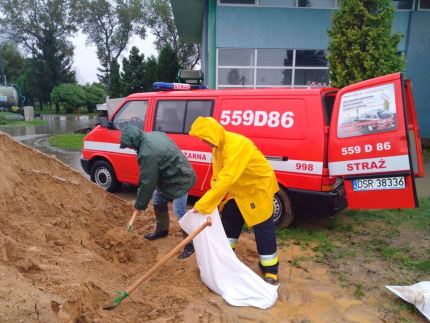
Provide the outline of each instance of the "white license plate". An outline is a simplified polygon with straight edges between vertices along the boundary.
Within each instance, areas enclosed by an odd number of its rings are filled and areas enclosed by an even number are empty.
[[[353,190],[356,191],[384,190],[399,189],[405,189],[405,177],[382,177],[384,178],[379,178],[357,179],[353,180]]]

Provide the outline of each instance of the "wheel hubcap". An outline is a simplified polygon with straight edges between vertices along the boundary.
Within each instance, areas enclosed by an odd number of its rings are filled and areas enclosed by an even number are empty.
[[[106,189],[110,186],[112,182],[112,178],[110,172],[105,168],[98,168],[95,174],[95,179],[96,183]]]
[[[275,195],[273,202],[274,202],[273,219],[274,223],[275,222],[279,221],[282,215],[283,211],[282,203],[281,202],[279,198]]]

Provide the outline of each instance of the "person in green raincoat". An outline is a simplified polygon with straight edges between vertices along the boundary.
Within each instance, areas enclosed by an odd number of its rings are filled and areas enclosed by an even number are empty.
[[[211,187],[194,206],[195,210],[203,214],[211,214],[215,208],[219,207],[222,218],[223,227],[233,249],[235,248],[243,226],[246,222],[248,227],[253,227],[259,256],[259,266],[263,273],[264,281],[274,284],[278,282],[278,271],[279,263],[277,255],[277,249],[275,227],[272,216],[273,212],[273,201],[274,195],[279,189],[276,177],[272,167],[265,157],[252,141],[242,135],[227,131],[213,117],[198,117],[192,125],[189,134],[201,139],[212,147],[212,170]]]
[[[164,132],[144,132],[134,125],[126,124],[121,130],[120,148],[130,148],[136,150],[139,167],[139,181],[136,199],[134,206],[135,210],[141,211],[146,209],[150,200],[152,198],[156,220],[156,227],[155,232],[143,235],[147,240],[154,240],[168,236],[169,224],[168,201],[173,199],[173,210],[177,218],[181,218],[186,212],[186,204],[189,190],[194,186],[196,179],[195,172],[185,156],[172,140]],[[183,259],[192,255],[194,248],[192,242],[185,246],[183,251],[178,258]],[[182,230],[184,238],[188,235]]]

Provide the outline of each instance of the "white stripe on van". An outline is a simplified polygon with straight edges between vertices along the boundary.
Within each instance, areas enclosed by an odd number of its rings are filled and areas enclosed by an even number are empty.
[[[296,173],[309,174],[318,175],[322,175],[323,171],[323,162],[319,162],[304,160],[290,160],[284,161],[278,160],[274,160],[268,159],[275,171],[289,172]]]
[[[303,160],[289,160],[285,161],[279,160],[273,160],[273,157],[268,157],[269,161],[275,171],[298,173],[320,175],[322,175],[323,167],[323,163],[319,162]],[[133,150],[127,148],[123,149],[119,148],[119,144],[101,142],[91,141],[84,141],[84,149],[117,153],[129,155],[134,155],[137,153]],[[197,162],[210,164],[212,161],[212,154],[208,152],[188,150],[181,150],[190,162]]]
[[[397,156],[392,156],[376,158],[362,159],[334,162],[329,163],[329,171],[330,175],[353,175],[357,174],[380,173],[396,171],[406,171],[410,170],[409,158],[408,155],[401,155]]]
[[[136,155],[136,151],[132,149],[126,148],[122,149],[121,147],[120,149],[120,144],[101,142],[91,141],[84,141],[84,149],[93,150],[103,151],[108,152],[118,153],[130,155]]]

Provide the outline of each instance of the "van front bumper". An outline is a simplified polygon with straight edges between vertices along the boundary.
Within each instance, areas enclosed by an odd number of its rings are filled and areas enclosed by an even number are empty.
[[[83,157],[81,154],[80,160],[81,166],[84,171],[89,175],[90,175],[90,173],[89,160],[83,158]]]

